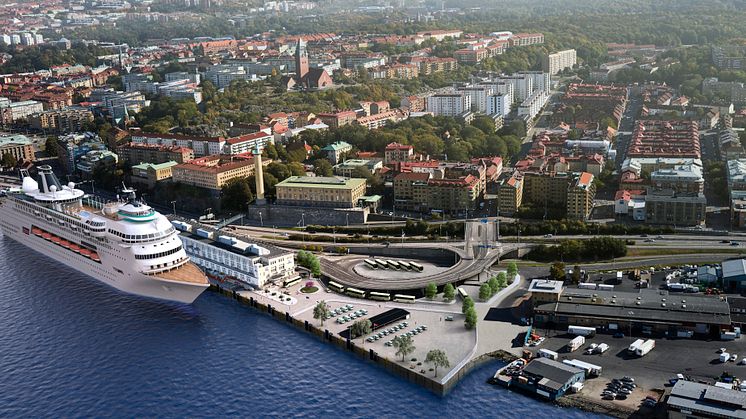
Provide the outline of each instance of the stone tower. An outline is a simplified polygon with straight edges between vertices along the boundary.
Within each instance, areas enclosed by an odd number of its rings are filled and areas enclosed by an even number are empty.
[[[264,196],[263,172],[262,159],[262,151],[257,144],[257,146],[253,151],[253,155],[255,167],[255,175],[256,197],[256,205],[264,205],[266,202]]]

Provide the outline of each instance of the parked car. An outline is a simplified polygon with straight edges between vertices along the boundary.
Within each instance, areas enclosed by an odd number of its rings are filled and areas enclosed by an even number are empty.
[[[614,333],[613,337],[616,338],[624,338],[625,336],[626,335],[622,332],[618,332]]]

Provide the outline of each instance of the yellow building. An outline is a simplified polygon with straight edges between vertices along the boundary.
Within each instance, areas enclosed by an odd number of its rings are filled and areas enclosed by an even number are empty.
[[[578,174],[574,180],[570,184],[567,191],[567,218],[586,221],[590,216],[593,208],[593,201],[595,197],[595,191],[594,178],[593,174],[587,172],[583,172]]]
[[[148,188],[152,188],[159,182],[166,181],[170,181],[172,177],[172,168],[178,164],[175,160],[158,164],[144,163],[138,165],[132,166],[132,174],[131,179],[133,183],[137,183],[147,185]]]
[[[522,204],[523,194],[523,179],[517,171],[510,178],[503,181],[500,186],[498,193],[498,215],[502,215],[509,216],[514,214]]]
[[[173,181],[203,188],[214,190],[219,190],[232,179],[248,177],[254,173],[254,166],[253,159],[224,159],[219,156],[209,156],[197,159],[190,162],[176,165],[172,167]]]
[[[361,178],[342,179],[334,177],[322,177],[292,176],[275,185],[276,190],[277,204],[316,207],[347,208],[356,207],[358,200],[366,193],[366,180]]]

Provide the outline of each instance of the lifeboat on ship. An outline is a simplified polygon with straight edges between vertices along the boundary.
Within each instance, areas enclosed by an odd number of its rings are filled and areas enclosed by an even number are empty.
[[[91,252],[90,257],[93,260],[97,262],[100,262],[101,260],[99,256],[96,252]]]
[[[70,249],[71,250],[76,253],[80,253],[80,246],[77,245],[73,243],[70,243],[69,247]]]
[[[52,242],[56,244],[60,244],[62,240],[61,238],[56,236],[52,236],[51,239]]]
[[[52,234],[44,232],[43,234],[42,232],[42,237],[46,240],[51,240],[52,236]]]
[[[67,249],[71,248],[70,247],[70,242],[67,242],[69,241],[63,239],[59,244],[63,247]]]
[[[89,250],[85,248],[81,248],[80,250],[80,254],[86,257],[90,258],[92,252]]]
[[[37,236],[41,237],[43,232],[42,231],[42,230],[36,227],[33,227],[32,229],[32,233]]]

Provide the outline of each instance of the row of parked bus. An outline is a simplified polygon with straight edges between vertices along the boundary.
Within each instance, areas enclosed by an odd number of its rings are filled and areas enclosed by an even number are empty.
[[[405,270],[420,272],[422,272],[424,268],[421,264],[411,261],[397,261],[393,260],[373,259],[365,259],[365,263],[369,268],[374,269],[382,269]]]
[[[415,303],[415,296],[403,294],[394,294],[392,297],[391,293],[371,291],[366,291],[351,287],[347,287],[334,281],[329,281],[328,285],[329,289],[338,293],[346,294],[346,295],[357,298],[365,298],[380,301],[390,301],[411,303]]]

